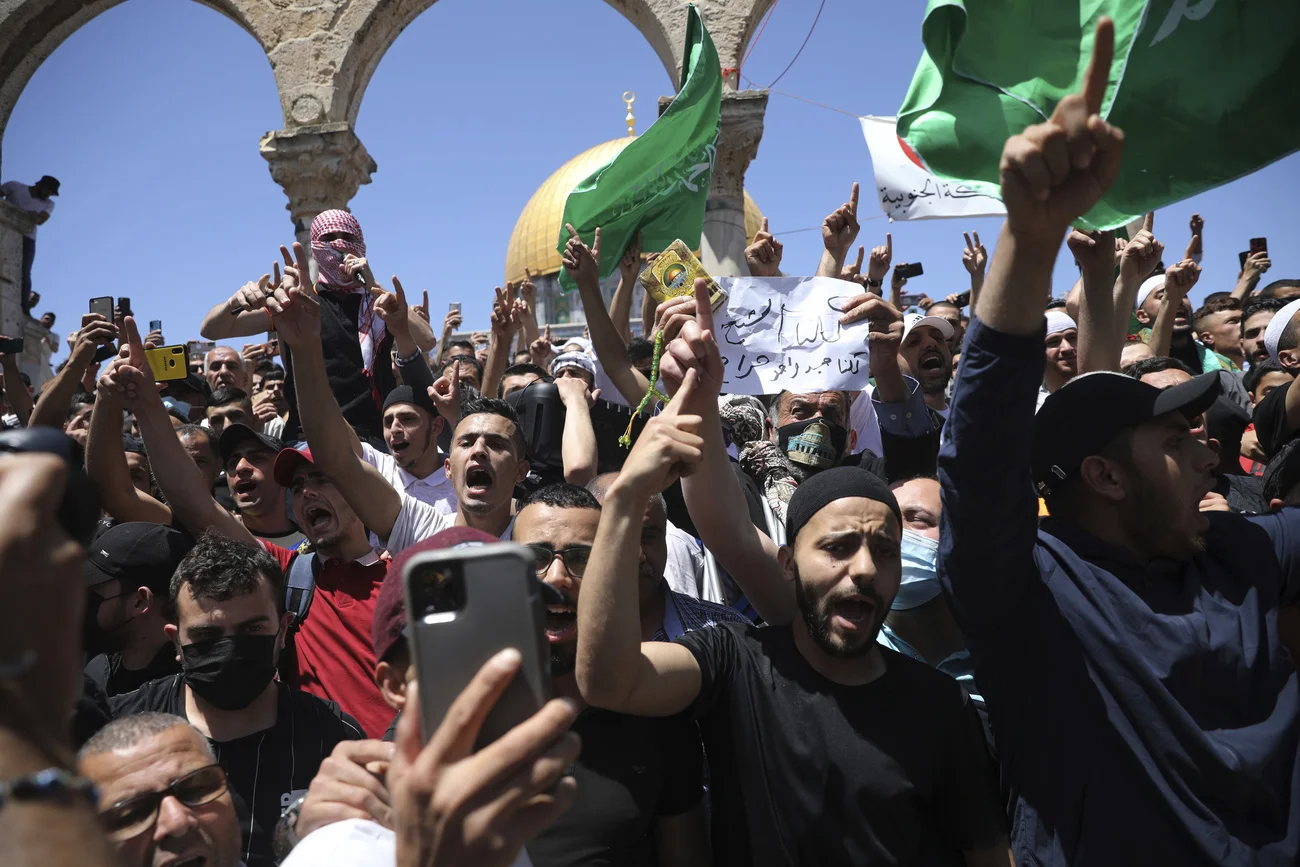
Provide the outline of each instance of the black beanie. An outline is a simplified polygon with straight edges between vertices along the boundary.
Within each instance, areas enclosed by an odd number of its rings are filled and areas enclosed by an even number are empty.
[[[389,407],[397,403],[409,403],[422,409],[435,416],[438,414],[427,392],[418,393],[411,387],[407,385],[399,385],[389,392],[383,404],[382,411],[386,412]]]
[[[901,512],[895,497],[883,480],[873,473],[859,467],[844,466],[832,468],[816,473],[800,484],[789,501],[786,514],[787,544],[793,546],[799,531],[816,513],[834,501],[845,498],[860,497],[878,501],[889,507],[901,526]]]

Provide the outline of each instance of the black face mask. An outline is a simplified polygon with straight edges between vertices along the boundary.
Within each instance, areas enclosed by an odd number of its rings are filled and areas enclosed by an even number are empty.
[[[221,710],[232,711],[247,707],[270,683],[276,673],[275,646],[278,635],[243,635],[196,642],[181,647],[184,679],[196,695]]]
[[[815,417],[807,420],[789,423],[777,429],[779,447],[791,462],[800,465],[808,471],[815,472],[838,465],[846,447],[848,432],[845,427],[821,417]]]

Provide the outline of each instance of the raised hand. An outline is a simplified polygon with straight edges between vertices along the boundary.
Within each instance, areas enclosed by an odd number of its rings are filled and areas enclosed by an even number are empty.
[[[868,292],[851,298],[844,304],[840,323],[846,326],[865,321],[869,322],[868,340],[870,352],[871,370],[873,374],[897,363],[897,356],[903,334],[903,314],[893,305],[875,293]]]
[[[700,406],[707,401],[716,401],[721,389],[725,371],[714,333],[714,324],[707,281],[697,277],[694,286],[695,315],[686,319],[682,324],[677,336],[669,342],[666,338],[661,360],[660,377],[671,396],[684,382],[688,370],[696,369],[701,378],[694,392],[697,405],[685,407],[696,414],[701,414]]]
[[[673,484],[679,478],[690,475],[698,467],[703,455],[704,440],[699,434],[702,418],[696,414],[688,414],[685,410],[692,402],[699,387],[700,371],[697,367],[689,367],[669,404],[643,428],[620,470],[619,481],[630,490],[647,497],[657,494]]]
[[[233,315],[243,311],[248,311],[260,309],[265,306],[265,300],[272,290],[272,285],[278,285],[278,279],[275,284],[271,284],[271,275],[268,273],[261,276],[257,281],[245,283],[228,301],[227,308]]]
[[[895,293],[900,292],[908,282],[908,278],[901,274],[901,270],[907,267],[910,263],[903,262],[894,267],[891,277],[891,288]]]
[[[435,381],[427,390],[428,395],[438,412],[450,427],[454,428],[455,424],[459,421],[460,409],[460,365],[453,360],[450,374],[445,374]]]
[[[879,286],[888,272],[892,259],[892,233],[887,233],[885,245],[873,247],[868,260],[867,278],[871,285]]]
[[[1145,216],[1143,227],[1124,247],[1120,255],[1120,279],[1131,282],[1141,282],[1155,270],[1163,255],[1164,245],[1156,239],[1153,233],[1154,213],[1149,213]]]
[[[1000,163],[1001,194],[1007,210],[1007,227],[1015,237],[1057,247],[1064,232],[1074,220],[1091,209],[1114,182],[1119,172],[1124,142],[1123,132],[1103,121],[1099,114],[1110,76],[1114,47],[1114,24],[1109,16],[1098,19],[1092,55],[1081,93],[1064,96],[1046,122],[1034,125],[1006,141]]]
[[[585,281],[589,285],[598,285],[600,268],[600,245],[601,231],[599,227],[596,228],[592,247],[584,244],[572,224],[565,224],[570,236],[562,257],[564,267],[575,282],[581,284]]]
[[[253,397],[252,403],[254,416],[264,425],[273,419],[279,417],[279,413],[275,406],[274,397],[270,392],[264,391]]]
[[[1108,288],[1114,268],[1115,248],[1113,232],[1085,232],[1073,228],[1067,238],[1067,244],[1082,272],[1099,277],[1104,277]]]
[[[783,246],[769,231],[768,218],[764,217],[761,229],[755,234],[753,243],[744,249],[744,254],[751,276],[762,277],[773,277],[779,275],[779,267],[783,252]]]
[[[554,381],[564,406],[568,406],[584,402],[589,408],[594,405],[595,400],[598,396],[600,390],[591,391],[582,379],[574,377],[561,377]]]
[[[246,369],[250,371],[267,358],[265,345],[260,343],[251,343],[244,346],[240,352],[241,358]]]
[[[549,361],[555,354],[552,340],[550,323],[544,326],[542,333],[529,344],[529,353],[534,363],[544,368],[548,365]]]
[[[857,236],[860,228],[857,216],[859,193],[859,186],[856,181],[852,187],[850,199],[825,218],[822,228],[824,247],[838,259],[842,260]]]
[[[458,310],[450,309],[444,318],[443,328],[444,336],[452,333],[461,327],[462,321],[462,313]]]
[[[498,335],[498,339],[509,339],[519,328],[521,324],[520,317],[519,301],[513,298],[513,284],[509,283],[504,291],[499,287],[494,287],[495,299],[490,316],[490,328],[492,332]]]
[[[1191,236],[1185,252],[1185,258],[1189,259],[1200,256],[1203,251],[1203,237],[1204,219],[1198,214],[1193,214],[1189,222],[1189,227],[1191,232]]]
[[[1172,303],[1182,301],[1198,281],[1202,268],[1190,259],[1186,259],[1167,268],[1164,289],[1164,299]]]
[[[293,264],[286,265],[282,282],[272,295],[267,298],[266,305],[278,333],[291,348],[320,340],[320,303],[310,279],[306,254],[302,244],[295,241],[293,245]],[[282,253],[288,260],[288,251],[282,246]]]
[[[654,330],[663,332],[663,345],[668,345],[678,334],[682,326],[688,321],[694,321],[696,310],[696,300],[693,294],[672,297],[657,307]]]
[[[134,412],[141,408],[141,399],[150,392],[156,395],[152,370],[145,356],[145,350],[133,317],[124,317],[122,331],[125,341],[118,355],[110,364],[97,382],[97,393],[119,403],[126,408]]]
[[[82,315],[80,329],[72,335],[74,341],[71,348],[71,354],[76,354],[78,345],[84,345],[88,347],[106,345],[115,342],[119,339],[119,332],[116,326],[98,314],[86,313]]]
[[[422,300],[421,304],[411,307],[411,312],[423,319],[426,323],[430,323],[429,308],[428,290],[424,289],[422,295]]]
[[[391,293],[377,287],[373,287],[368,290],[375,298],[374,305],[375,312],[385,324],[387,329],[390,333],[409,332],[409,319],[410,311],[404,290],[398,278],[395,274],[392,279],[394,289]]]
[[[1256,280],[1271,268],[1271,261],[1266,250],[1262,250],[1250,254],[1247,258],[1241,276],[1255,279]]]
[[[625,284],[630,285],[637,277],[640,271],[641,263],[641,235],[639,231],[629,242],[627,247],[619,261],[620,277]]]
[[[533,282],[530,270],[525,268],[525,279],[518,285],[518,289],[521,300],[527,305],[529,309],[535,310],[537,290],[536,284]],[[639,250],[639,234],[637,242]]]
[[[160,347],[166,345],[165,338],[161,330],[151,330],[144,338],[145,345],[151,347]]]
[[[978,232],[963,233],[965,244],[962,256],[962,263],[964,267],[973,278],[983,279],[988,259],[988,253],[979,238]],[[974,239],[972,244],[972,233]]]

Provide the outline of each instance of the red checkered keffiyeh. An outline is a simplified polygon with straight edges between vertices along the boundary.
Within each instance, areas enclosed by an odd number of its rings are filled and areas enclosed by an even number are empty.
[[[360,280],[347,277],[341,266],[345,255],[349,253],[362,258],[367,251],[360,224],[350,212],[335,209],[325,211],[316,216],[311,225],[310,232],[312,253],[318,269],[317,290],[344,293],[358,293],[366,296],[359,308],[357,326],[364,368],[368,375],[373,371],[375,349],[384,339],[386,332],[384,322],[374,313],[374,300]],[[322,236],[336,232],[346,232],[357,240],[333,239],[327,242],[321,240]]]

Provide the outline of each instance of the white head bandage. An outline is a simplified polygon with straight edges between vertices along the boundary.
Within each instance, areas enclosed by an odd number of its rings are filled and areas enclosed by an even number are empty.
[[[1265,331],[1264,343],[1270,357],[1273,361],[1278,362],[1278,345],[1283,333],[1290,322],[1300,310],[1300,298],[1296,298],[1284,306],[1270,321]]]
[[[1045,312],[1047,327],[1046,334],[1050,335],[1072,329],[1077,329],[1077,324],[1067,313],[1059,309],[1052,309]]]

